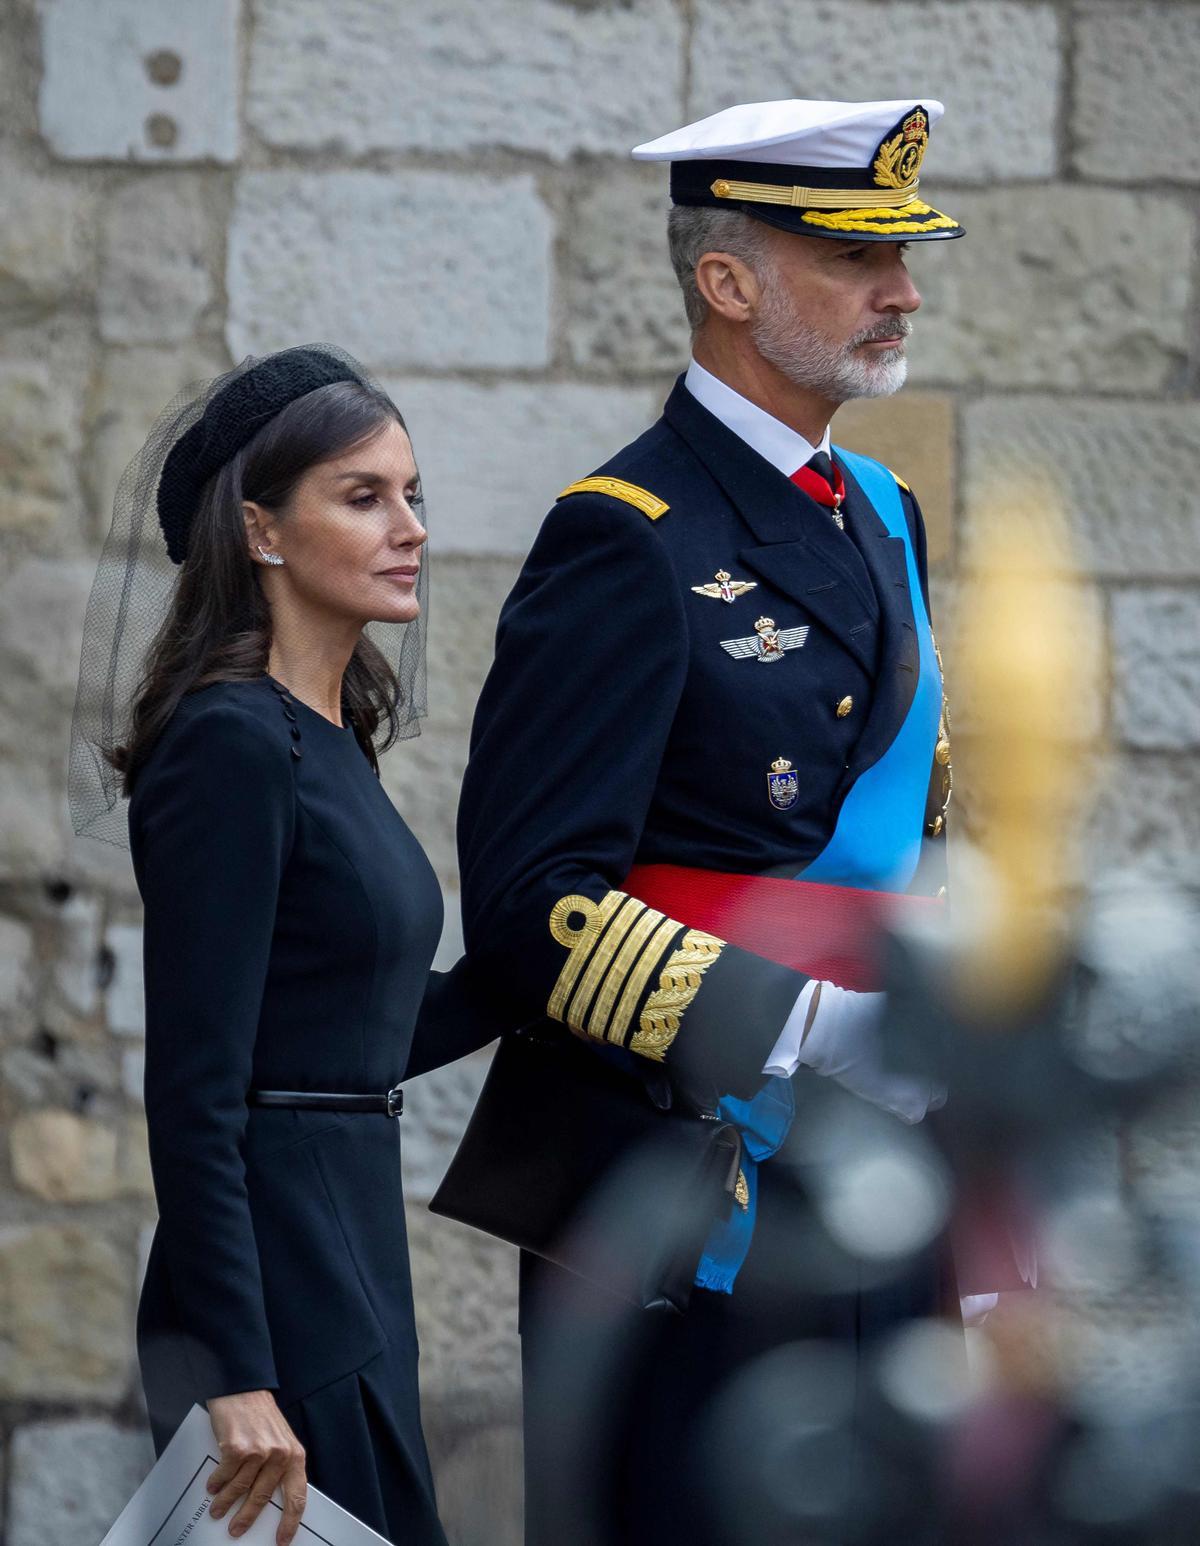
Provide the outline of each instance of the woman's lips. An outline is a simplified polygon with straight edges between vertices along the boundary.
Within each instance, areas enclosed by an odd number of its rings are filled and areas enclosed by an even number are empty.
[[[380,577],[402,585],[410,585],[414,584],[419,574],[419,568],[410,567],[408,568],[399,568],[380,572]]]

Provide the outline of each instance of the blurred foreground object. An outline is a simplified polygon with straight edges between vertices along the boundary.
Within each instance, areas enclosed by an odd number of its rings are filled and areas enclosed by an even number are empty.
[[[1065,521],[1045,478],[995,490],[982,503],[971,574],[960,592],[954,658],[955,699],[971,711],[971,733],[959,743],[960,778],[983,825],[978,854],[986,872],[952,899],[960,920],[958,985],[964,998],[983,1018],[1030,1008],[1046,995],[1060,964],[1066,941],[1057,926],[1076,887],[1074,842],[1089,794],[1070,732],[1072,700],[1095,693],[1103,664],[1100,633],[1078,586],[1063,582],[1072,572]]]

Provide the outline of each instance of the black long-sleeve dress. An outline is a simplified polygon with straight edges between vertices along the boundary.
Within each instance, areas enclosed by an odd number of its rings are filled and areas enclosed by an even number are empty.
[[[400,1172],[400,1123],[380,1115],[250,1108],[250,1089],[376,1092],[471,1050],[499,1031],[461,965],[448,974],[429,973],[444,916],[438,884],[420,846],[389,800],[354,737],[264,678],[210,686],[185,698],[137,778],[130,806],[131,850],[145,911],[146,1107],[159,1218],[139,1307],[138,1353],[158,1450],[193,1404],[221,1394],[271,1388],[307,1452],[309,1480],[385,1536],[406,1543],[444,1543],[420,1424],[416,1340]]]

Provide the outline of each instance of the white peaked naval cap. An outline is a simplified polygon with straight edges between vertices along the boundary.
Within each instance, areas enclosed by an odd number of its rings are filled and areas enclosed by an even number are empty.
[[[943,239],[964,234],[958,222],[927,205],[918,195],[919,176],[932,129],[945,111],[937,100],[900,99],[860,103],[793,99],[736,105],[634,148],[634,159],[671,162],[671,197],[675,204],[737,209],[788,231],[853,240],[895,241]]]

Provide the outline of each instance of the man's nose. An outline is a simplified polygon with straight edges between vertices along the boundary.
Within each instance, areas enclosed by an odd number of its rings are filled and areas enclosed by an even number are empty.
[[[898,261],[886,284],[882,289],[880,309],[898,311],[905,314],[916,311],[922,305],[922,298],[906,268]]]

